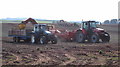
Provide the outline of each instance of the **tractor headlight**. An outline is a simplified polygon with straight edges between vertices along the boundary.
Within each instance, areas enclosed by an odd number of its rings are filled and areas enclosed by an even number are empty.
[[[105,34],[105,36],[108,36],[108,34]]]

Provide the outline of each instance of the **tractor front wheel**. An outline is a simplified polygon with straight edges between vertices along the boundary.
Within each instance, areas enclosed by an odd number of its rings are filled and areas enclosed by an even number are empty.
[[[42,44],[47,44],[48,42],[46,36],[41,36],[39,40],[39,43]]]
[[[99,35],[98,35],[94,33],[95,34],[92,34],[90,38],[92,43],[96,43],[99,42]]]
[[[16,42],[16,37],[13,37],[13,42]]]

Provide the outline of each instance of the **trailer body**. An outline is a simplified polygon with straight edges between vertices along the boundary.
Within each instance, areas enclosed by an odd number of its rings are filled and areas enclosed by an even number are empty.
[[[32,29],[26,29],[22,30],[18,29],[12,29],[10,30],[9,31],[8,36],[11,37],[13,37],[13,41],[16,37],[17,38],[20,40],[25,40],[23,41],[30,40],[30,34],[32,31]]]

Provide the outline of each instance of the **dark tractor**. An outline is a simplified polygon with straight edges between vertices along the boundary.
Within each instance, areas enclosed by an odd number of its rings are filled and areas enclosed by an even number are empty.
[[[84,21],[83,23],[82,21],[81,27],[78,31],[77,29],[75,40],[80,43],[83,42],[87,41],[86,40],[93,43],[97,43],[101,41],[100,40],[103,42],[109,42],[110,40],[110,35],[103,29],[97,27],[97,22],[93,21]]]
[[[53,43],[51,44],[56,44],[57,42],[57,37],[49,31],[48,30],[48,26],[45,24],[35,24],[34,27],[34,31],[32,31],[31,36],[31,43],[35,43],[46,44],[49,42]]]

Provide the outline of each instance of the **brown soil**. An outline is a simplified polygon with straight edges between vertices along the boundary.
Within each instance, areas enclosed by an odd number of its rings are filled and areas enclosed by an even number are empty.
[[[8,30],[12,27],[11,25],[10,27],[8,23],[4,23],[3,26],[3,38],[1,42],[2,42],[2,61],[3,65],[118,65],[119,61],[118,63],[118,33],[114,32],[117,28],[116,26],[112,26],[113,31],[108,29],[109,27],[110,29],[109,25],[100,26],[106,30],[108,30],[111,36],[111,39],[109,43],[85,43],[67,42],[63,42],[59,40],[57,44],[48,44],[42,45],[38,44],[24,43],[23,42],[19,43],[13,43],[10,37],[7,37],[7,34]],[[75,29],[77,29],[77,27],[65,27],[66,29],[70,30]],[[64,28],[64,27],[58,25],[55,26],[58,28]],[[10,24],[13,25],[17,25],[15,24]],[[9,26],[8,29],[6,26]]]

